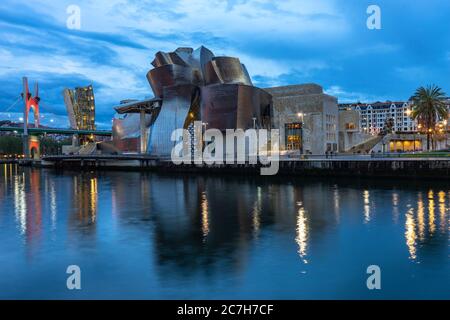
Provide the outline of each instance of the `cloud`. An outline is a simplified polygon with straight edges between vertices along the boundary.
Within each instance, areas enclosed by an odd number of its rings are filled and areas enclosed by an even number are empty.
[[[342,87],[338,86],[332,86],[324,90],[325,93],[338,98],[339,103],[350,103],[359,102],[368,103],[380,101],[386,101],[390,98],[377,96],[370,94],[358,92],[345,91]]]
[[[316,82],[346,100],[377,100],[381,96],[392,100],[407,96],[415,86],[414,81],[443,83],[444,88],[448,81],[450,53],[450,43],[444,32],[435,32],[447,22],[447,16],[439,14],[450,8],[449,3],[433,4],[419,0],[412,6],[406,6],[390,1],[382,2],[383,12],[391,11],[392,15],[383,15],[383,31],[369,31],[365,28],[366,12],[364,5],[334,0],[287,0],[283,1],[255,0],[130,0],[79,0],[75,3],[81,7],[81,30],[66,29],[67,8],[73,1],[34,0],[32,4],[24,0],[3,0],[0,4],[0,26],[2,33],[0,40],[0,112],[4,111],[17,97],[21,90],[21,76],[28,75],[31,81],[40,81],[43,109],[57,116],[65,116],[62,88],[93,84],[97,103],[97,118],[107,126],[114,113],[112,107],[122,99],[151,97],[152,93],[145,76],[154,55],[158,50],[169,51],[181,46],[197,47],[204,44],[218,55],[237,56],[246,65],[256,85],[263,87],[310,82]],[[419,30],[411,29],[418,19],[424,22]],[[427,9],[425,18],[422,10],[412,10],[416,5]],[[418,36],[417,32],[430,36]]]

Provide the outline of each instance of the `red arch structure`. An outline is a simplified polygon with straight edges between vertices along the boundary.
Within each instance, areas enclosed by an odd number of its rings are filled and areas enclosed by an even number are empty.
[[[30,93],[28,82],[28,80],[25,76],[23,79],[23,89],[24,91],[22,95],[24,100],[24,137],[23,135],[24,143],[24,155],[28,158],[38,158],[40,154],[40,145],[39,140],[37,136],[28,136],[29,114],[32,108],[34,115],[34,127],[38,129],[40,125],[39,121],[40,121],[39,103],[40,101],[38,84],[36,82],[34,96]]]

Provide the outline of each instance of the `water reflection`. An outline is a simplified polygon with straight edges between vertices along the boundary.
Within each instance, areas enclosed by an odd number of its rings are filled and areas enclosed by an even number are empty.
[[[71,207],[72,211],[71,220],[74,226],[82,228],[84,232],[94,234],[97,217],[98,199],[98,179],[93,174],[85,173],[73,177],[72,178],[72,187],[70,199],[71,201]]]
[[[421,241],[424,241],[425,237],[425,227],[426,229],[425,220],[425,210],[423,201],[423,197],[422,193],[418,193],[417,211],[418,229],[419,237]]]
[[[209,233],[209,213],[208,200],[206,194],[206,192],[202,192],[201,208],[202,210],[201,214],[202,218],[202,231],[204,239],[205,240]]]
[[[398,192],[393,192],[392,195],[392,199],[393,215],[393,219],[394,223],[398,223],[398,222],[399,217],[400,213],[398,205],[399,207],[399,196]]]
[[[56,197],[57,199],[57,194],[55,185],[54,181],[50,181],[49,184],[50,184],[50,188],[49,192],[50,196],[50,206],[51,220],[51,224],[52,230],[55,230],[56,229],[57,219],[57,210],[58,212],[57,206],[57,202]]]
[[[446,215],[447,208],[446,207],[446,194],[443,190],[438,193],[439,209],[440,218],[439,216],[440,222],[440,232],[443,233],[445,232],[447,222]]]
[[[365,223],[369,223],[371,221],[370,196],[370,192],[367,190],[366,189],[363,193],[364,207],[364,221]]]
[[[416,231],[416,226],[414,218],[414,210],[410,209],[406,215],[406,219],[405,226],[406,230],[405,235],[406,239],[406,243],[409,251],[410,259],[415,260],[416,258],[416,242],[417,238]]]
[[[436,209],[435,192],[432,190],[428,190],[426,200],[424,200],[423,193],[419,192],[417,195],[417,209],[410,208],[405,216],[405,233],[406,243],[409,253],[409,258],[412,260],[418,260],[417,252],[419,248],[422,248],[439,236],[436,235],[437,224],[439,224],[439,228],[442,238],[445,239],[445,236],[448,232],[446,226],[448,219],[447,214],[449,209],[446,198],[446,193],[441,190],[437,192],[438,198],[438,203],[439,217],[437,218],[435,213]]]
[[[27,210],[26,195],[24,179],[24,175],[18,175],[14,177],[14,206],[16,219],[21,235],[25,235],[27,228]]]
[[[257,190],[256,199],[254,203],[252,212],[253,220],[253,229],[254,237],[257,238],[259,234],[261,225],[261,221],[262,201],[262,189],[258,185]]]
[[[47,237],[48,232],[67,234],[73,247],[80,245],[96,248],[92,238],[105,237],[113,241],[118,251],[148,250],[139,254],[150,256],[159,277],[164,281],[187,278],[199,273],[215,280],[230,274],[234,277],[245,274],[254,255],[267,245],[274,251],[273,256],[282,254],[294,257],[298,267],[308,263],[308,268],[316,266],[322,256],[357,251],[359,243],[375,241],[384,237],[391,238],[396,257],[390,257],[414,265],[434,254],[448,258],[448,227],[449,191],[447,186],[439,187],[406,184],[396,188],[384,184],[341,181],[308,181],[284,179],[248,179],[232,177],[178,176],[112,172],[107,173],[73,172],[57,173],[5,165],[0,169],[0,227],[5,238],[13,232],[7,228],[10,207],[16,233],[24,240],[25,247],[47,245],[35,239]],[[130,249],[127,240],[134,244]],[[268,263],[274,258],[269,254]],[[352,234],[358,230],[358,238]],[[113,229],[106,224],[113,223]],[[351,260],[351,256],[341,260]]]
[[[305,209],[303,207],[301,203],[299,203],[299,206],[297,222],[297,234],[296,241],[298,245],[299,249],[298,252],[301,258],[304,263],[308,263],[307,259],[306,258],[307,254],[308,238],[308,220],[305,213]]]

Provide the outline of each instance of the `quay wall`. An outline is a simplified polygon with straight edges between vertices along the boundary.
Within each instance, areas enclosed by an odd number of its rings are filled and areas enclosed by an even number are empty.
[[[323,160],[292,160],[280,161],[278,175],[323,176],[364,177],[386,177],[423,178],[450,179],[450,160],[436,158],[434,159],[382,159],[348,160],[331,159]],[[251,175],[260,175],[261,165],[242,164],[226,165],[176,165],[169,161],[165,161],[149,158],[123,158],[119,159],[96,157],[75,158],[65,157],[43,159],[39,165],[45,167],[72,169],[127,170],[155,171],[165,173],[198,173]]]

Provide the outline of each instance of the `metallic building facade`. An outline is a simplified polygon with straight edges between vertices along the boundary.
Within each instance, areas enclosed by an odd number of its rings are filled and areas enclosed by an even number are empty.
[[[146,110],[133,108],[143,103],[138,101],[124,106],[115,107],[119,114],[143,112],[153,114],[151,123],[146,131],[148,144],[146,152],[152,155],[163,157],[169,157],[176,142],[171,141],[172,132],[177,129],[190,129],[195,121],[201,121],[207,129],[212,128],[224,131],[228,129],[271,128],[272,110],[272,96],[264,90],[253,86],[250,76],[246,68],[238,58],[228,57],[217,57],[208,49],[203,46],[195,50],[191,48],[179,48],[173,52],[157,52],[152,63],[153,67],[146,75],[158,105],[149,104]],[[145,131],[139,128],[135,117],[123,117],[114,121],[115,140],[125,139],[138,132],[142,133]],[[159,110],[156,113],[148,110]]]

